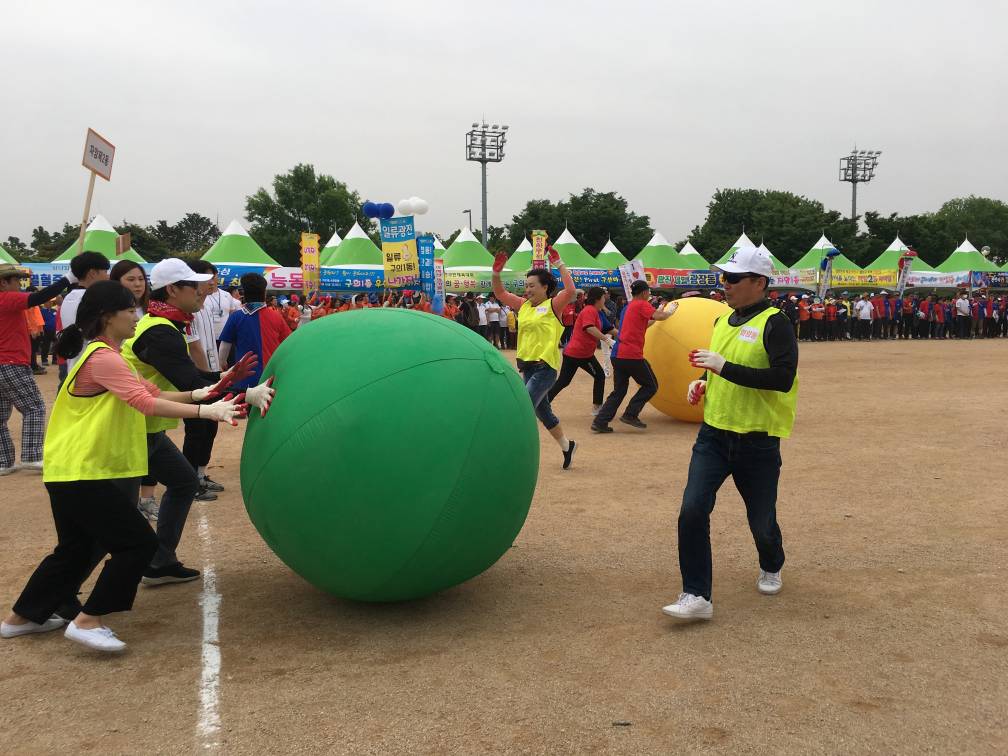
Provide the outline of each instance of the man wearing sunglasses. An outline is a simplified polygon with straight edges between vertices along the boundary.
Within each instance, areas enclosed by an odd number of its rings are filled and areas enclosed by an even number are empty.
[[[683,620],[711,619],[712,563],[709,525],[718,490],[730,474],[743,499],[761,565],[756,589],[769,596],[782,590],[781,571],[785,558],[775,509],[781,462],[780,439],[789,437],[796,413],[798,346],[790,319],[768,301],[766,292],[773,271],[768,253],[751,247],[738,249],[728,261],[712,268],[721,273],[726,302],[733,311],[716,319],[709,349],[691,352],[690,363],[707,371],[703,377],[690,383],[686,399],[696,405],[705,396],[704,419],[694,446],[678,522],[679,558],[684,587],[677,601],[663,608],[665,614]]]

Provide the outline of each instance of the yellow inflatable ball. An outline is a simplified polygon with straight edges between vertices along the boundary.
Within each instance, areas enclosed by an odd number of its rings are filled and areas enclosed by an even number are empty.
[[[701,423],[703,416],[703,400],[695,406],[690,405],[685,398],[690,382],[701,377],[703,371],[690,365],[688,355],[693,349],[709,349],[715,318],[731,310],[725,303],[698,296],[678,300],[678,308],[670,318],[655,323],[647,330],[644,348],[644,355],[658,379],[659,389],[649,403],[664,414],[685,422]]]

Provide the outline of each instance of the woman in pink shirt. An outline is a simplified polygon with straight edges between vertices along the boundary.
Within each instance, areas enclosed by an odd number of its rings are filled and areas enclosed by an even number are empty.
[[[46,435],[43,478],[50,500],[58,541],[56,548],[35,570],[9,616],[0,625],[0,637],[9,638],[66,627],[65,637],[93,649],[108,652],[121,652],[126,646],[102,621],[103,614],[131,609],[140,579],[159,543],[136,506],[137,478],[146,472],[146,436],[144,422],[137,422],[130,408],[144,415],[210,419],[236,425],[235,419],[245,411],[236,398],[205,405],[193,404],[215,396],[221,385],[189,392],[165,392],[137,376],[119,353],[122,341],[133,336],[137,319],[135,297],[117,281],[102,281],[89,286],[81,300],[75,323],[63,330],[57,342],[56,352],[64,357],[86,352],[70,371],[58,393]],[[53,612],[75,594],[95,563],[95,553],[110,554],[89,597],[75,617],[63,617]],[[109,403],[108,394],[129,407],[123,408]]]

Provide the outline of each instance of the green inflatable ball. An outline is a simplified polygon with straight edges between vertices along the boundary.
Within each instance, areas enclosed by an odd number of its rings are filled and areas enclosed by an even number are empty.
[[[464,582],[491,567],[511,546],[527,516],[538,474],[539,438],[533,410],[521,378],[493,346],[476,333],[442,317],[414,311],[376,308],[331,315],[304,325],[280,345],[263,373],[275,377],[276,396],[265,419],[252,410],[241,456],[241,489],[251,522],[275,554],[302,578],[337,597],[384,603],[419,598]]]

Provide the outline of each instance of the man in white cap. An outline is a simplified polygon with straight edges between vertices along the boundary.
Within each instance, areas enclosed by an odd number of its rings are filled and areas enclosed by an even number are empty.
[[[781,571],[785,557],[776,516],[777,489],[781,465],[780,439],[789,437],[796,413],[798,346],[790,320],[765,297],[773,271],[768,252],[750,247],[738,249],[727,262],[711,267],[721,273],[726,302],[733,311],[716,319],[709,349],[691,352],[690,363],[707,371],[704,377],[689,384],[687,400],[696,405],[705,395],[704,420],[694,445],[678,523],[679,562],[684,586],[678,600],[662,609],[666,615],[687,620],[712,618],[712,561],[709,525],[718,490],[730,474],[743,499],[759,558],[760,570],[756,585],[760,593],[771,595],[781,591]]]
[[[122,355],[141,377],[166,391],[200,391],[212,398],[232,383],[245,377],[255,360],[253,356],[237,365],[218,380],[215,375],[200,371],[191,360],[185,334],[204,301],[197,287],[212,278],[212,274],[194,272],[183,260],[168,258],[156,264],[150,274],[151,293],[147,311],[137,324],[134,337],[122,343]],[[199,571],[185,567],[175,554],[192,503],[200,489],[197,473],[165,432],[179,425],[176,419],[146,417],[149,473],[166,487],[159,509],[157,523],[158,549],[141,582],[149,586],[190,581],[200,577]],[[258,387],[245,393],[249,403],[258,406],[264,401]],[[272,394],[272,389],[265,387],[265,393]]]

